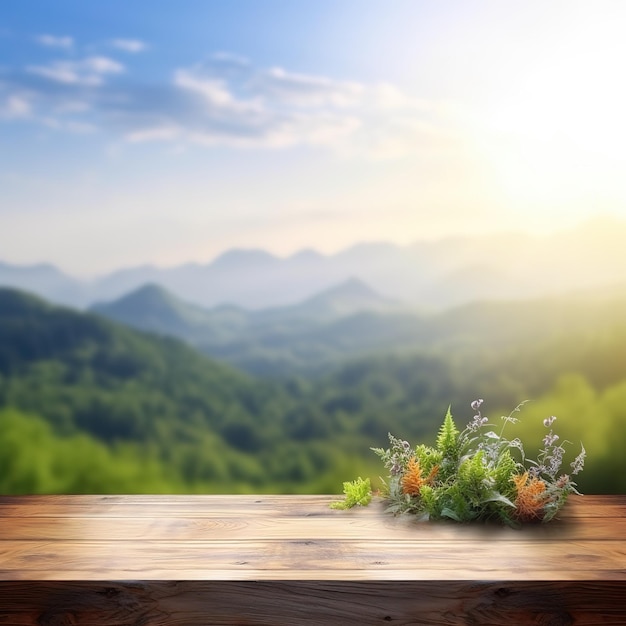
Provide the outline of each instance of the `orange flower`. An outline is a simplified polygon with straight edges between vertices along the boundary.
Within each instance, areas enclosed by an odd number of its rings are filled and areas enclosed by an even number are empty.
[[[527,522],[540,520],[543,516],[543,508],[548,500],[546,493],[546,485],[544,481],[536,477],[529,479],[529,473],[527,472],[521,475],[513,476],[512,479],[517,489],[517,496],[515,502],[516,508],[515,515],[520,521]]]
[[[426,479],[426,484],[432,484],[432,483],[437,475],[439,470],[439,465],[435,465],[431,470],[427,478]]]
[[[423,479],[420,463],[415,457],[412,457],[407,464],[407,469],[402,478],[402,493],[419,497],[421,488],[425,484],[431,484],[438,473],[439,468],[438,464],[434,466],[427,477]]]

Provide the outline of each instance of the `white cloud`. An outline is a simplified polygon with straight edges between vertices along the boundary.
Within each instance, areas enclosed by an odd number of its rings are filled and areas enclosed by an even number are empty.
[[[0,104],[0,117],[7,119],[27,118],[31,115],[32,109],[31,103],[27,97],[17,94],[10,94],[5,99],[4,103]]]
[[[214,109],[220,109],[235,114],[247,113],[248,114],[261,112],[262,108],[259,100],[239,100],[229,89],[227,85],[224,81],[211,78],[205,78],[191,70],[180,70],[175,73],[173,84],[183,89],[200,95],[205,101],[208,106]]]
[[[86,69],[99,73],[121,73],[124,69],[123,65],[113,60],[106,57],[90,57],[81,62]]]
[[[134,130],[126,135],[126,140],[132,143],[137,143],[149,141],[169,141],[180,137],[181,133],[181,129],[176,126],[154,126],[156,127]]]
[[[217,52],[212,55],[211,56],[212,61],[218,63],[225,65],[231,64],[236,66],[247,67],[251,67],[251,64],[248,58],[243,56],[228,52]]]
[[[292,73],[277,66],[260,72],[250,80],[250,87],[269,99],[290,105],[308,107],[322,107],[327,105],[333,107],[349,107],[359,103],[364,91],[364,86],[356,82],[338,81],[325,77]]]
[[[373,107],[385,110],[410,109],[417,111],[427,111],[432,109],[433,104],[423,99],[412,97],[405,93],[393,84],[387,83],[379,83],[368,88],[367,93],[367,99]]]
[[[89,103],[81,100],[63,100],[55,109],[56,113],[66,114],[83,113],[90,110],[92,108]]]
[[[302,115],[295,115],[272,133],[270,145],[277,147],[284,147],[304,143],[312,145],[332,145],[350,136],[361,127],[362,122],[357,116],[328,114]]]
[[[36,41],[42,45],[49,47],[61,48],[68,49],[72,48],[74,44],[73,38],[68,36],[64,36],[60,37],[46,34],[36,37]]]
[[[118,49],[127,52],[134,53],[138,53],[143,51],[147,48],[147,44],[141,40],[133,39],[115,39],[110,43]]]
[[[60,83],[80,83],[77,72],[73,68],[74,64],[62,62],[57,62],[46,66],[28,66],[26,71]]]
[[[37,105],[37,119],[50,121],[55,128],[76,132],[82,129],[109,129],[130,143],[168,142],[180,147],[193,143],[211,146],[278,149],[301,145],[324,146],[348,158],[398,158],[410,154],[442,154],[458,148],[458,135],[453,116],[447,113],[448,108],[415,97],[390,83],[372,84],[289,71],[281,67],[264,68],[255,66],[249,59],[220,51],[201,64],[175,69],[169,83],[145,85],[134,82],[105,84],[108,78],[126,70],[122,64],[106,56],[92,56],[79,60],[55,60],[45,64],[27,66],[26,72],[7,74],[5,96],[15,96],[2,109],[4,118],[29,115],[35,121],[31,106]]]
[[[200,108],[197,116],[187,124],[183,135],[189,141],[206,145],[224,144],[239,147],[259,147],[280,148],[299,144],[328,145],[349,134],[359,127],[360,122],[354,115],[336,109],[345,107],[348,97],[353,98],[361,88],[352,84],[335,82],[329,79],[291,74],[273,69],[264,76],[262,72],[256,71],[246,59],[221,53],[203,65],[176,71],[173,83],[183,94],[197,99]],[[141,133],[140,137],[146,140],[163,138],[162,133]],[[266,78],[271,76],[271,86]]]
[[[59,131],[65,131],[74,134],[90,134],[98,131],[97,127],[92,124],[85,122],[61,119],[52,117],[47,117],[37,120],[42,124],[48,128]]]
[[[442,153],[457,149],[454,125],[451,118],[437,103],[414,97],[390,83],[368,84],[322,76],[291,72],[281,67],[257,68],[248,59],[225,53],[217,53],[202,64],[177,71],[174,77],[174,86],[201,99],[201,114],[188,125],[184,134],[188,140],[211,145],[220,144],[277,148],[301,144],[330,146],[345,156],[355,157],[396,158],[412,153]]]
[[[35,74],[56,82],[71,85],[97,86],[103,84],[105,74],[116,74],[124,71],[124,66],[110,58],[99,56],[92,56],[79,61],[54,61],[47,65],[39,66],[27,66],[27,72]]]

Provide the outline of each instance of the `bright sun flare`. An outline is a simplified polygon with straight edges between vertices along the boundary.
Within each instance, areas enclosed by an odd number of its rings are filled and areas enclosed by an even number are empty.
[[[473,125],[473,140],[495,185],[511,209],[546,215],[578,214],[589,210],[592,201],[596,210],[626,213],[626,180],[624,176],[626,135],[626,87],[621,77],[626,55],[626,39],[618,35],[618,27],[626,21],[626,2],[622,10],[624,19],[595,23],[570,31],[569,36],[554,40],[550,48],[534,49],[529,43],[529,63],[524,74],[509,78],[475,117]]]

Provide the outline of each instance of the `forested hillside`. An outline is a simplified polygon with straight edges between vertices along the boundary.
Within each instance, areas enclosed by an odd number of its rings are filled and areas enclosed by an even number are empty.
[[[600,328],[618,328],[626,315],[626,286],[585,290],[563,295],[520,301],[483,301],[456,307],[440,313],[427,313],[396,306],[382,299],[358,281],[351,281],[295,306],[252,311],[232,306],[203,309],[185,302],[158,286],[149,284],[117,301],[93,307],[97,313],[134,328],[180,338],[208,355],[253,375],[268,378],[282,378],[295,375],[316,376],[332,371],[347,360],[389,353],[435,353],[456,359],[469,355],[509,352],[532,346],[541,351],[551,342],[567,343],[571,337],[586,337]],[[523,364],[522,378],[534,375],[528,364]],[[555,366],[561,368],[560,349]]]
[[[308,488],[328,489],[342,463],[335,450],[315,440],[303,447],[290,438],[304,399],[277,384],[257,382],[230,368],[213,362],[178,341],[142,334],[96,317],[51,306],[38,299],[16,291],[2,290],[0,294],[0,405],[12,408],[3,413],[0,437],[11,453],[0,454],[0,484],[3,491],[100,491],[107,485],[108,467],[113,476],[108,490],[288,490]]]
[[[495,422],[524,399],[533,400],[524,407],[519,428],[529,443],[528,456],[541,441],[543,417],[558,415],[560,436],[573,442],[572,453],[582,439],[589,453],[588,465],[579,482],[584,492],[623,491],[626,487],[624,454],[626,415],[626,326],[623,297],[615,292],[602,299],[579,298],[533,306],[535,315],[522,308],[515,318],[509,305],[493,303],[454,311],[432,320],[422,345],[391,354],[380,347],[378,354],[344,362],[338,361],[315,379],[291,376],[271,381],[256,379],[207,358],[178,340],[138,332],[98,317],[52,306],[27,294],[12,290],[0,291],[0,492],[337,492],[342,481],[363,473],[375,479],[383,471],[368,447],[385,445],[388,430],[407,439],[431,441],[449,403],[460,424],[473,417],[468,404],[476,397],[485,397],[485,413]],[[345,333],[357,337],[358,327],[344,320]]]

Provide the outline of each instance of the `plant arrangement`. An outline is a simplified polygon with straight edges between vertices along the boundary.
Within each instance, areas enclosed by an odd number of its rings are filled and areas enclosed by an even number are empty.
[[[450,519],[459,522],[495,520],[513,526],[531,522],[547,522],[552,520],[565,503],[570,493],[578,493],[573,477],[583,470],[586,453],[584,447],[572,463],[570,473],[561,473],[565,442],[559,442],[559,436],[553,432],[554,415],[542,421],[548,431],[536,460],[526,459],[522,442],[517,438],[510,440],[503,435],[507,424],[519,421],[514,415],[524,403],[520,404],[507,416],[503,416],[499,434],[481,411],[483,399],[470,403],[475,415],[462,432],[457,427],[448,408],[434,447],[421,444],[413,448],[408,442],[389,434],[390,449],[371,448],[381,459],[389,473],[380,493],[388,503],[387,511],[395,514],[410,513],[424,520]],[[359,478],[354,481],[344,483],[344,500],[332,503],[331,508],[345,509],[369,504],[372,496],[370,480]]]

